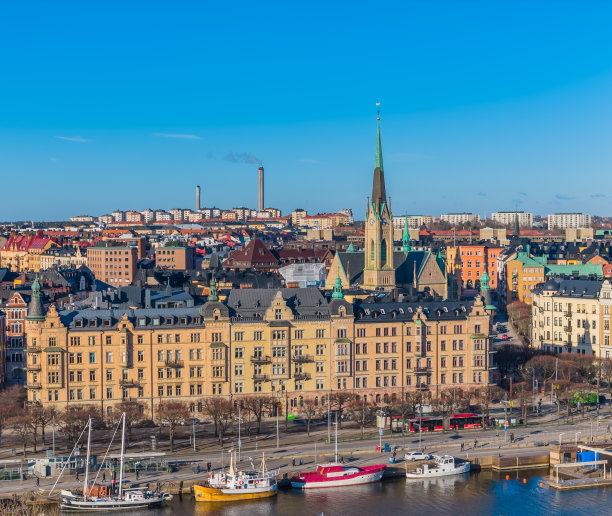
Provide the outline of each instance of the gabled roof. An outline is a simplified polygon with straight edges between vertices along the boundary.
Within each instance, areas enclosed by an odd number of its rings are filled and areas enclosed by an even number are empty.
[[[273,267],[278,265],[278,260],[263,243],[259,238],[254,238],[244,247],[231,252],[226,264],[230,266],[249,267]]]
[[[284,288],[282,289],[235,289],[230,292],[227,303],[232,316],[243,318],[261,318],[272,303],[278,292],[280,292],[287,305],[296,316],[329,317],[328,303],[317,288]]]

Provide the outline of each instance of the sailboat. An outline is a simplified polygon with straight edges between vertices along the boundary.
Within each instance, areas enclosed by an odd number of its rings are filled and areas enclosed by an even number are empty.
[[[105,512],[125,510],[144,509],[159,507],[166,500],[172,499],[172,495],[165,493],[159,493],[138,489],[124,489],[123,484],[126,414],[122,413],[122,439],[118,491],[117,496],[108,493],[107,486],[95,485],[95,481],[89,486],[89,475],[92,421],[90,416],[88,423],[88,434],[86,468],[82,497],[66,490],[61,490],[60,495],[61,501],[60,505],[62,512],[82,512],[101,511]]]
[[[235,462],[235,451],[230,456],[229,473],[209,473],[206,482],[201,485],[194,485],[193,490],[196,501],[234,501],[267,498],[277,495],[278,487],[277,481],[278,471],[272,473],[266,469],[265,458],[262,454],[261,470],[257,471],[238,471]]]
[[[337,414],[336,412],[335,447],[335,455],[334,462],[325,464],[319,464],[314,472],[301,473],[289,479],[293,488],[306,489],[349,486],[379,482],[382,478],[386,465],[376,465],[360,467],[354,466],[345,466],[338,462],[338,438],[337,431],[338,427]]]

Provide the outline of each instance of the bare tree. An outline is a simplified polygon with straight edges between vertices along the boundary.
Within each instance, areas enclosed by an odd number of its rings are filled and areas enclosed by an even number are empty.
[[[83,405],[71,405],[59,414],[60,425],[64,433],[71,443],[74,445],[78,439],[83,429],[86,425],[90,417],[97,423],[100,424],[99,411],[92,407]]]
[[[231,427],[234,409],[232,402],[224,398],[211,398],[213,397],[203,399],[203,412],[213,419],[215,426],[215,436],[219,436],[219,441],[222,446],[223,440],[226,431]]]
[[[56,415],[56,410],[52,407],[45,407],[39,401],[33,405],[30,406],[29,410],[33,420],[34,426],[34,435],[35,447],[36,445],[36,436],[38,427],[40,427],[43,447],[46,445],[46,439],[45,430],[46,428]]]
[[[491,404],[502,399],[504,395],[504,391],[496,386],[486,385],[477,389],[477,401],[483,420],[482,425],[483,431],[486,427],[486,424],[489,416]]]
[[[0,438],[4,427],[8,424],[8,420],[25,407],[26,391],[24,387],[20,385],[15,385],[6,388],[3,392],[0,398]]]
[[[264,413],[272,408],[275,401],[273,397],[261,395],[262,396],[252,396],[241,400],[243,403],[242,407],[249,413],[253,415],[257,424],[257,433],[261,433],[261,424]],[[217,435],[217,431],[215,431],[215,435]]]
[[[124,400],[118,405],[113,413],[112,421],[119,421],[124,412],[126,416],[127,440],[128,444],[132,438],[132,430],[135,424],[143,419],[144,405],[136,400]]]
[[[330,399],[330,403],[332,407],[334,407],[337,412],[338,416],[338,428],[341,429],[342,427],[342,421],[341,417],[344,409],[346,405],[350,402],[353,397],[353,395],[346,391],[336,391],[331,394]]]
[[[315,417],[320,413],[320,406],[315,402],[314,398],[309,397],[304,399],[303,404],[300,408],[300,412],[305,418],[307,422],[307,435],[310,436],[311,421]]]
[[[13,430],[16,435],[17,435],[23,446],[23,455],[26,456],[26,449],[32,435],[32,416],[24,409],[20,409],[9,419],[8,424],[9,428]]]
[[[529,406],[533,404],[533,387],[530,382],[521,382],[514,385],[513,390],[513,398],[518,399],[521,410],[521,415],[524,425],[527,425],[527,421],[528,411]]]
[[[365,397],[355,396],[348,404],[348,409],[352,412],[354,421],[358,424],[361,430],[361,439],[364,439],[364,435],[365,429],[368,425],[373,423],[376,409],[371,403],[367,401]]]
[[[456,392],[453,392],[453,389],[445,389],[440,391],[438,396],[432,399],[432,410],[443,418],[443,427],[445,431],[448,427],[448,417],[454,412],[456,401]]]
[[[158,416],[162,425],[167,422],[169,429],[170,452],[174,452],[174,447],[175,429],[180,423],[190,417],[189,407],[186,403],[178,401],[161,401],[158,406]]]

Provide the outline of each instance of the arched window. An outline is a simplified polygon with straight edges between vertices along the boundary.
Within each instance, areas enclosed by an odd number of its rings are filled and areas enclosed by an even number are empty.
[[[387,260],[387,245],[386,240],[383,240],[381,244],[381,265],[385,265]]]
[[[372,240],[370,246],[370,257],[371,261],[375,261],[375,245],[374,240]]]

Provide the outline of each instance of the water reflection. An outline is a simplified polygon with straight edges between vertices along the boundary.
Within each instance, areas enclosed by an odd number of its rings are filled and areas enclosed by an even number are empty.
[[[511,474],[507,481],[506,475],[484,472],[422,480],[410,481],[400,478],[377,484],[334,489],[326,489],[307,491],[294,490],[282,491],[273,499],[226,503],[196,502],[190,497],[176,498],[170,506],[155,511],[135,512],[129,516],[195,516],[315,516],[322,512],[327,516],[403,515],[408,514],[468,516],[481,515],[589,515],[611,514],[612,488],[606,488],[566,492],[562,493],[538,486],[542,476],[549,473],[545,470],[531,473],[520,472]]]

